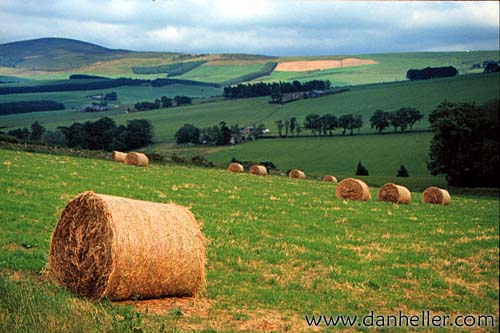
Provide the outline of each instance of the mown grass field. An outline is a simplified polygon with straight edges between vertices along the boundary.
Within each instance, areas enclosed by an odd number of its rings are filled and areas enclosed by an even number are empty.
[[[220,101],[176,108],[155,110],[146,112],[113,115],[105,113],[82,114],[78,111],[60,112],[44,112],[33,114],[1,116],[0,121],[1,125],[13,128],[29,126],[37,119],[46,128],[52,129],[62,125],[69,125],[77,119],[81,121],[95,119],[109,115],[121,124],[132,119],[149,119],[155,128],[156,141],[160,142],[173,140],[175,132],[187,122],[199,127],[213,126],[224,120],[228,125],[237,124],[242,127],[263,123],[276,135],[277,131],[274,120],[296,117],[301,123],[307,114],[314,113],[320,114],[331,113],[337,116],[350,113],[363,115],[364,127],[361,132],[373,132],[369,124],[369,119],[375,110],[395,111],[402,107],[415,107],[427,116],[436,106],[444,100],[459,102],[472,102],[481,103],[498,97],[500,82],[498,74],[488,74],[466,75],[452,78],[423,81],[368,85],[351,88],[349,92],[313,99],[303,100],[282,105],[268,104],[269,97]],[[128,88],[110,89],[117,91],[121,99],[129,94],[135,98],[146,99],[147,88],[126,87]],[[425,118],[416,124],[415,129],[426,129],[428,124]],[[198,93],[212,94],[213,90],[209,88]],[[169,87],[165,87],[158,95],[167,94]],[[79,93],[75,96],[85,97],[89,92]],[[73,94],[67,92],[66,99],[71,100]],[[14,96],[25,98],[21,95],[8,95],[9,100]],[[0,102],[5,99],[0,95]],[[155,93],[151,92],[151,99]],[[119,89],[124,89],[122,94]]]
[[[367,54],[356,56],[312,57],[306,60],[336,60],[351,57],[375,60],[377,64],[307,72],[281,72],[275,71],[269,76],[256,80],[269,81],[292,80],[305,81],[315,79],[330,80],[333,86],[337,86],[353,85],[386,82],[401,81],[406,80],[406,72],[410,69],[419,69],[427,67],[453,66],[458,70],[460,74],[465,74],[482,72],[482,69],[471,69],[472,65],[476,63],[481,63],[486,60],[498,59],[498,51],[474,51],[472,52],[429,52],[407,53],[377,54]],[[288,61],[300,61],[306,59],[298,57],[281,59]]]
[[[391,314],[401,311],[411,315],[427,309],[437,314],[492,314],[498,326],[499,279],[498,234],[499,198],[452,194],[451,206],[434,206],[421,203],[421,193],[412,193],[413,199],[411,205],[395,205],[376,201],[362,202],[343,201],[334,198],[335,184],[309,180],[294,180],[283,177],[257,177],[246,174],[230,174],[222,170],[153,165],[145,170],[107,161],[0,150],[0,216],[0,332],[89,332],[228,331],[243,329],[254,331],[272,330],[294,332],[306,329],[304,316],[314,314],[365,314],[372,310],[378,313]],[[203,224],[203,231],[208,239],[207,288],[200,299],[128,302],[134,306],[106,302],[98,303],[75,297],[50,283],[42,271],[46,265],[51,233],[66,202],[77,194],[86,190],[156,202],[175,202],[189,207]],[[495,331],[491,328],[476,328],[480,331]],[[376,188],[372,188],[372,197],[376,196]]]
[[[224,166],[234,157],[239,160],[260,162],[265,161],[272,161],[280,170],[284,171],[294,168],[298,168],[304,171],[307,175],[321,178],[328,173],[340,178],[351,177],[355,175],[356,167],[359,160],[368,169],[370,176],[367,180],[370,184],[383,185],[386,181],[402,182],[410,186],[420,186],[438,182],[441,186],[445,184],[444,178],[431,176],[426,167],[432,133],[408,133],[403,134],[369,135],[338,137],[272,139],[256,141],[250,143],[217,150],[205,155],[209,160]],[[404,179],[395,177],[401,164],[405,165],[411,177]]]

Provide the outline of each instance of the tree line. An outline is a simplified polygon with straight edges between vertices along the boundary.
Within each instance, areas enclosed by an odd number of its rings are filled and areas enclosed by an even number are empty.
[[[43,84],[31,86],[18,86],[0,87],[0,95],[45,92],[70,91],[78,91],[93,90],[106,89],[124,86],[146,86],[159,87],[177,84],[210,87],[220,87],[214,83],[201,82],[189,80],[173,79],[162,79],[148,80],[140,79],[122,78],[112,79],[104,78],[106,79],[92,80],[87,80],[77,79],[69,80],[63,83],[51,84]]]
[[[427,67],[423,69],[412,69],[408,70],[406,76],[410,81],[419,80],[424,80],[436,78],[450,77],[457,76],[458,72],[455,67],[451,66],[447,66],[445,67]]]
[[[134,104],[134,109],[138,111],[142,111],[158,109],[163,108],[168,108],[176,106],[187,105],[192,103],[192,98],[185,96],[176,96],[172,99],[163,95],[160,99],[156,99],[152,102],[145,101]]]
[[[33,101],[24,101],[14,102],[0,103],[0,115],[17,114],[22,113],[39,112],[43,111],[64,110],[65,106],[61,103],[55,101],[49,100],[37,100]]]
[[[322,136],[333,135],[334,130],[342,129],[342,135],[348,134],[353,135],[355,130],[360,130],[363,126],[363,119],[362,115],[356,114],[348,114],[338,117],[330,113],[321,115],[315,114],[307,114],[302,125],[295,116],[288,119],[276,120],[275,123],[280,137],[297,136],[301,133],[303,129],[310,130],[312,135]],[[409,128],[412,130],[415,123],[423,118],[423,114],[415,108],[405,107],[393,112],[386,112],[382,110],[376,110],[370,119],[371,127],[377,129],[379,133],[391,125],[396,132],[399,128],[402,132]]]
[[[423,118],[423,114],[415,108],[411,107],[403,107],[396,111],[391,112],[387,112],[379,109],[374,112],[370,119],[371,127],[376,129],[380,133],[388,127],[393,127],[395,133],[399,127],[401,132],[405,131],[408,127],[412,130],[415,123]]]
[[[174,63],[155,66],[133,67],[132,66],[132,70],[134,74],[167,74],[168,77],[181,75],[207,62],[206,60],[199,60],[201,61],[180,62]]]
[[[280,94],[296,92],[301,92],[315,90],[328,90],[331,86],[330,81],[316,80],[301,83],[300,81],[286,82],[280,82],[266,83],[262,82],[250,84],[239,84],[235,86],[228,86],[224,88],[223,96],[227,98],[248,98],[266,96],[270,96],[274,94]]]
[[[151,144],[153,135],[152,126],[150,122],[146,120],[138,119],[128,121],[126,125],[117,125],[113,119],[105,117],[94,122],[88,121],[84,123],[75,122],[70,126],[62,126],[53,131],[47,131],[40,123],[36,122],[31,125],[31,130],[27,128],[21,128],[9,131],[7,135],[14,137],[21,141],[28,141],[58,146],[92,150],[103,150],[107,151],[120,150],[127,150],[139,148]]]
[[[226,122],[222,121],[218,125],[214,125],[210,127],[203,128],[199,128],[191,124],[186,124],[177,130],[175,134],[176,144],[183,144],[189,143],[194,144],[203,144],[224,145],[235,144],[250,140],[258,139],[262,136],[264,131],[267,128],[262,123],[257,126],[254,125],[248,133],[243,133],[238,124],[228,126]]]

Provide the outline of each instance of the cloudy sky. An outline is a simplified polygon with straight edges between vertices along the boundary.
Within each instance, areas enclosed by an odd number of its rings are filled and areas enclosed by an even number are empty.
[[[272,55],[301,55],[346,54],[412,51],[465,50],[490,50],[499,48],[499,2],[443,2],[439,1],[423,2],[360,1],[296,0],[113,0],[0,0],[0,43],[43,37],[62,37],[78,39],[109,47],[137,50],[194,52],[199,53],[254,53]]]

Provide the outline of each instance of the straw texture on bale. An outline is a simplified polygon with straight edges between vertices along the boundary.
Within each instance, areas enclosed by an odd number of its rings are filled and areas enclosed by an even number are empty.
[[[451,197],[448,191],[437,187],[431,186],[426,189],[423,193],[423,197],[422,198],[424,203],[438,204],[445,205],[449,205],[451,201]]]
[[[124,163],[128,165],[133,165],[138,166],[147,167],[149,163],[148,157],[144,154],[142,153],[132,152],[127,154],[124,160]]]
[[[259,165],[253,165],[252,167],[251,165],[250,171],[249,169],[250,174],[262,176],[267,176],[267,170],[265,166]]]
[[[336,191],[336,197],[340,199],[345,199],[365,201],[369,200],[371,197],[370,191],[368,185],[362,181],[358,179],[350,178],[346,178],[340,182],[337,186]]]
[[[291,169],[289,173],[289,177],[293,178],[304,179],[306,178],[305,173],[302,171],[298,169]]]
[[[190,211],[181,205],[155,203],[93,193],[85,192],[70,201],[63,212],[52,235],[49,259],[49,273],[54,282],[65,287],[79,295],[99,299],[106,297],[112,300],[121,300],[135,298],[144,299],[168,296],[196,296],[197,292],[205,285],[205,241],[199,225]]]
[[[244,166],[238,163],[232,163],[228,166],[227,171],[234,172],[244,172]]]
[[[391,183],[387,183],[379,189],[378,196],[378,200],[381,201],[390,202],[398,204],[409,204],[411,200],[411,193],[406,187],[399,185]]]
[[[117,151],[113,151],[111,157],[112,160],[118,162],[124,162],[126,157],[127,153],[125,153]]]
[[[325,177],[324,175],[323,181],[330,182],[331,182],[337,183],[337,178],[331,175],[326,175]]]

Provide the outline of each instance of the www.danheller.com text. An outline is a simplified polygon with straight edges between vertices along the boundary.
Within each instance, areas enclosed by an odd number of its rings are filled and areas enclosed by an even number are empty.
[[[417,314],[409,314],[399,311],[395,314],[378,314],[373,310],[363,316],[342,314],[332,315],[325,315],[321,314],[315,315],[305,315],[305,320],[308,326],[345,327],[351,327],[355,326],[360,327],[496,327],[495,318],[493,315],[479,314],[470,314],[466,315],[458,314],[454,315],[440,314],[435,314],[428,310],[424,310]]]

